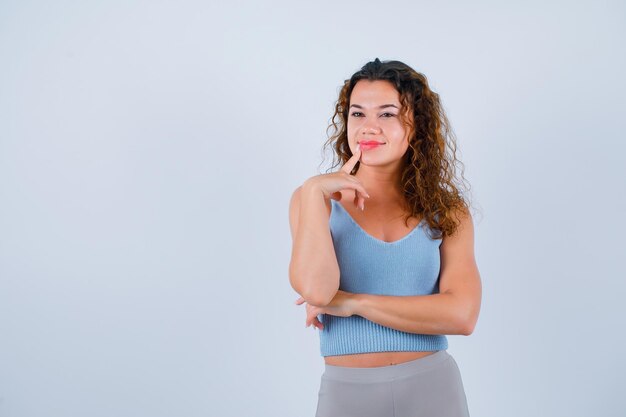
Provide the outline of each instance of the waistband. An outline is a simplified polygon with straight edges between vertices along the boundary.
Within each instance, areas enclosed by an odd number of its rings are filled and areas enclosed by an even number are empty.
[[[322,378],[354,382],[371,382],[386,381],[401,377],[412,375],[426,371],[438,365],[452,357],[446,350],[439,350],[434,353],[424,357],[398,364],[375,367],[347,367],[325,364],[325,369]]]

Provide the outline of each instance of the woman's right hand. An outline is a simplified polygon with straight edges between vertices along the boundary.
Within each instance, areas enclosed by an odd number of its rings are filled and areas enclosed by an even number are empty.
[[[303,188],[315,188],[322,192],[325,198],[330,199],[340,200],[342,196],[340,191],[346,189],[351,189],[355,191],[354,205],[358,208],[364,209],[364,205],[365,199],[370,197],[360,181],[355,176],[350,173],[358,161],[362,152],[358,143],[355,152],[351,158],[336,172],[314,176],[306,180],[303,184]]]

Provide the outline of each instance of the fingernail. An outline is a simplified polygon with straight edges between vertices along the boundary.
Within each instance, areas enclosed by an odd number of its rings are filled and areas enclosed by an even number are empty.
[[[356,148],[357,151],[360,150],[360,143],[357,143]]]

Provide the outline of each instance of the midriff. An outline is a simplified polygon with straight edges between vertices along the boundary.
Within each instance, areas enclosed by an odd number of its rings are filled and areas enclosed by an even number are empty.
[[[422,351],[418,352],[376,352],[355,354],[328,356],[324,357],[325,363],[329,365],[348,367],[379,367],[383,366],[394,365],[427,356],[437,352],[435,351]]]

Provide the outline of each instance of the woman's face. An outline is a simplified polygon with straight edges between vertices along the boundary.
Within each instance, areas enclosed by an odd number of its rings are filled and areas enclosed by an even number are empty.
[[[401,160],[408,148],[408,129],[400,119],[400,113],[405,109],[401,108],[399,93],[390,82],[381,80],[361,80],[356,83],[351,94],[348,114],[347,131],[349,146],[352,152],[355,152],[357,143],[359,143],[362,150],[361,163],[365,165],[387,165],[391,163],[396,163]]]

